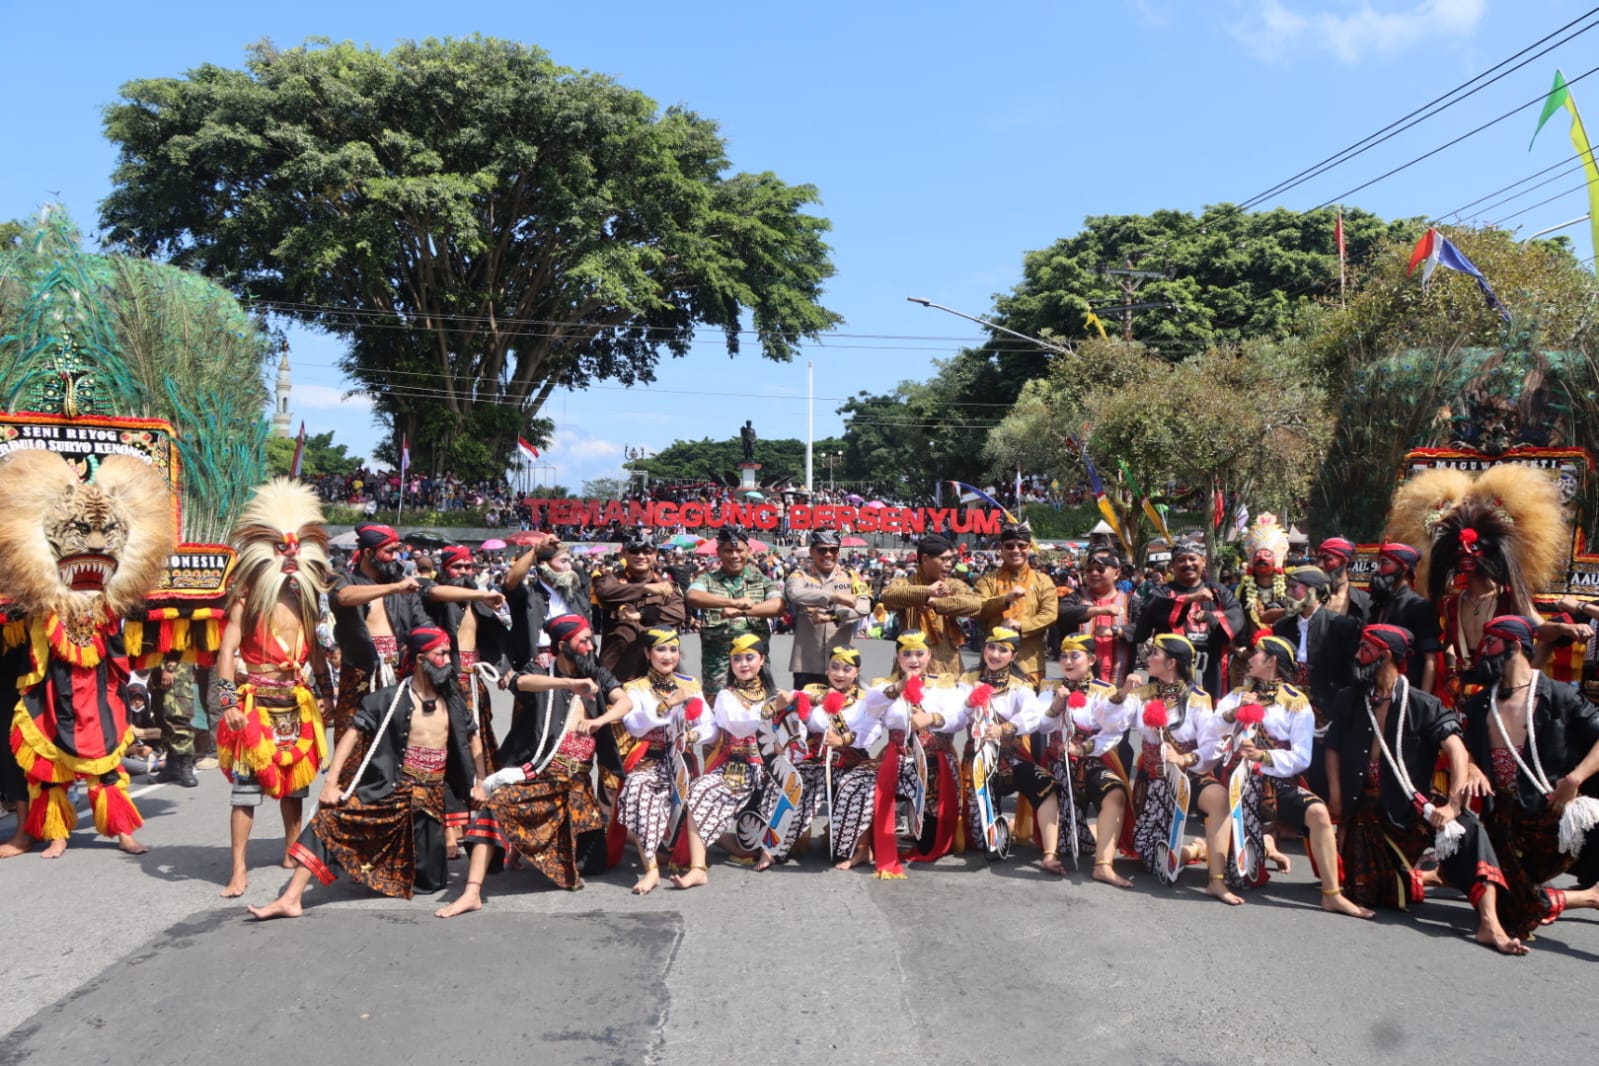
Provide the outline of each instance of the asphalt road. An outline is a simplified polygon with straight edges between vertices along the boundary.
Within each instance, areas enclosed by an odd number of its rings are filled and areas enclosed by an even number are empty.
[[[27,856],[0,863],[4,989],[0,1004],[0,1064],[304,1062],[449,1063],[1023,1063],[1070,1060],[1141,1063],[1349,1063],[1367,1061],[1580,1061],[1594,1045],[1599,922],[1582,913],[1543,931],[1525,960],[1502,959],[1471,943],[1472,911],[1452,892],[1408,915],[1382,915],[1370,924],[1323,914],[1304,858],[1237,909],[1208,900],[1199,871],[1168,891],[1124,861],[1136,888],[1120,892],[1078,873],[1061,880],[1041,873],[1030,849],[995,867],[972,855],[912,868],[907,881],[877,882],[866,867],[840,874],[816,852],[766,874],[714,862],[710,887],[633,898],[634,859],[575,893],[556,892],[527,871],[490,878],[485,910],[445,922],[430,916],[444,895],[396,902],[341,884],[309,893],[305,918],[258,925],[216,894],[228,875],[226,782],[212,770],[197,789],[135,785],[150,854],[132,858],[81,830],[58,862]],[[251,847],[252,883],[243,902],[268,902],[285,882],[276,817],[265,812]],[[886,669],[888,644],[866,642],[867,673]]]

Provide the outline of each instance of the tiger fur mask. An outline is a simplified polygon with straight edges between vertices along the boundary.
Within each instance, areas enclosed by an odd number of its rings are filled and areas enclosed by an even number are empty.
[[[59,455],[45,450],[24,450],[0,461],[0,592],[32,615],[81,619],[105,610],[120,617],[139,606],[159,584],[177,542],[172,491],[164,479],[146,462],[130,456],[112,455],[100,462],[91,482],[81,481],[71,465]]]

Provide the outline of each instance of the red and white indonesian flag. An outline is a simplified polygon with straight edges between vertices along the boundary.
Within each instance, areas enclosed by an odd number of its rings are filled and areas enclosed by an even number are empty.
[[[523,458],[528,461],[536,460],[540,455],[538,449],[525,439],[519,436],[518,439],[518,451]]]

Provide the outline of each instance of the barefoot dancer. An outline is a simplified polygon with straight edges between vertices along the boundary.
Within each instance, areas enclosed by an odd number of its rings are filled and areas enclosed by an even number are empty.
[[[1458,717],[1428,693],[1412,687],[1403,671],[1414,645],[1409,630],[1381,623],[1364,627],[1356,657],[1359,682],[1339,692],[1326,740],[1330,813],[1337,820],[1346,894],[1359,905],[1404,908],[1424,900],[1424,887],[1416,863],[1427,848],[1437,847],[1442,881],[1464,892],[1478,913],[1477,941],[1506,955],[1525,955],[1528,947],[1504,930],[1496,913],[1497,896],[1507,885],[1492,845],[1480,822],[1466,807],[1470,763]],[[1440,754],[1446,755],[1450,769],[1448,796],[1433,793],[1429,785]]]
[[[1206,860],[1209,874],[1207,893],[1233,906],[1245,902],[1225,885],[1229,804],[1227,791],[1210,772],[1221,752],[1223,725],[1213,709],[1208,693],[1193,682],[1194,645],[1178,634],[1157,634],[1148,657],[1150,682],[1125,697],[1132,720],[1137,722],[1142,745],[1139,761],[1140,775],[1132,796],[1135,810],[1134,847],[1151,871],[1160,871],[1172,813],[1173,794],[1165,778],[1166,767],[1174,763],[1188,775],[1195,807],[1205,816],[1205,840],[1183,845],[1181,863]]]
[[[1068,774],[1080,841],[1093,844],[1093,878],[1124,889],[1133,883],[1115,872],[1114,861],[1126,814],[1129,794],[1125,775],[1115,754],[1128,727],[1126,704],[1115,702],[1116,686],[1091,676],[1097,660],[1095,637],[1092,633],[1077,633],[1062,639],[1060,657],[1063,680],[1049,683],[1039,697],[1046,717],[1040,731],[1051,737],[1047,757],[1053,775],[1063,788]],[[1098,818],[1091,837],[1084,839],[1089,807],[1098,807]],[[1058,858],[1046,855],[1044,869],[1059,873],[1065,872]],[[1070,832],[1071,816],[1062,817],[1061,833]]]
[[[696,742],[690,723],[685,723],[691,702],[696,716],[704,709],[698,680],[676,671],[681,659],[680,637],[674,629],[652,628],[643,633],[649,667],[646,676],[625,685],[631,706],[622,722],[638,743],[628,752],[625,780],[616,804],[616,817],[634,838],[644,870],[631,892],[640,896],[649,893],[660,883],[657,856],[669,828],[671,787],[669,751],[673,726],[688,729],[688,744]]]
[[[323,648],[314,639],[321,595],[327,591],[331,578],[327,552],[328,537],[317,497],[308,487],[280,477],[260,487],[244,509],[231,539],[239,555],[232,601],[219,647],[213,698],[224,719],[217,732],[220,770],[232,781],[230,831],[232,870],[221,897],[236,898],[247,889],[246,851],[256,809],[267,795],[278,800],[285,834],[284,867],[294,868],[286,853],[300,835],[303,804],[310,783],[327,762],[325,717],[331,713],[332,681]],[[320,697],[313,696],[301,674],[309,661]]]
[[[1257,733],[1234,748],[1235,757],[1259,767],[1264,787],[1258,814],[1266,834],[1274,821],[1308,835],[1308,847],[1321,881],[1322,908],[1327,911],[1369,920],[1374,912],[1346,898],[1340,880],[1335,832],[1326,802],[1302,785],[1300,776],[1311,764],[1316,719],[1307,695],[1282,679],[1295,673],[1296,658],[1293,646],[1281,637],[1260,632],[1248,660],[1245,684],[1223,699],[1216,709],[1223,720],[1231,724],[1240,708],[1252,704],[1262,708]],[[1265,838],[1266,858],[1272,858],[1269,834]]]
[[[554,674],[511,672],[499,684],[517,694],[519,707],[499,752],[503,769],[491,773],[483,785],[488,798],[474,814],[463,835],[472,852],[462,896],[434,913],[443,919],[481,908],[485,876],[498,870],[503,855],[513,848],[556,886],[573,891],[585,887],[581,874],[602,872],[606,866],[605,819],[593,791],[595,734],[621,718],[632,705],[620,683],[598,663],[588,622],[578,615],[563,615],[545,623],[555,655]]]
[[[314,875],[322,885],[332,884],[341,868],[351,880],[388,896],[410,899],[414,891],[435,892],[444,888],[447,877],[444,828],[446,790],[482,799],[483,753],[458,687],[447,634],[435,627],[417,627],[407,636],[408,679],[365,697],[351,726],[337,744],[316,815],[289,854],[299,866],[282,895],[268,906],[248,908],[257,919],[300,916],[303,895]],[[339,771],[364,737],[372,756],[349,801],[338,787]]]
[[[690,864],[688,872],[671,876],[673,888],[686,889],[708,884],[707,846],[721,837],[756,786],[761,767],[758,733],[763,722],[786,711],[795,701],[795,693],[778,689],[771,677],[765,640],[751,632],[734,637],[729,647],[728,667],[707,723],[697,738],[701,743],[717,740],[704,772],[692,785],[685,814]]]
[[[67,788],[76,780],[86,781],[97,832],[117,839],[120,849],[137,855],[147,850],[132,834],[144,823],[128,794],[128,776],[121,768],[122,755],[132,737],[121,692],[130,677],[120,619],[141,605],[159,583],[175,543],[171,488],[149,464],[129,456],[111,455],[97,465],[91,482],[80,481],[73,467],[53,451],[27,449],[0,459],[0,568],[11,611],[24,614],[27,663],[16,683],[20,696],[11,712],[10,745],[27,783],[27,802],[19,805],[17,833],[0,848],[0,859],[23,854],[39,839],[47,842],[42,858],[63,855],[78,815]]]

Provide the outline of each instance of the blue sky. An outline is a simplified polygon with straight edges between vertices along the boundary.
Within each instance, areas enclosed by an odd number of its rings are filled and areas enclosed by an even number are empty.
[[[1588,11],[1594,5],[1556,0],[1114,0],[1104,3],[810,3],[472,3],[277,3],[239,7],[174,1],[136,6],[93,1],[73,13],[47,5],[0,4],[0,35],[9,45],[0,68],[1,218],[25,217],[57,198],[92,232],[115,158],[100,131],[100,110],[132,78],[179,75],[202,62],[240,65],[246,44],[267,37],[283,48],[317,35],[385,48],[400,39],[480,33],[538,44],[564,65],[608,73],[664,105],[683,104],[721,123],[734,167],[818,186],[838,269],[824,300],[847,324],[785,366],[760,360],[752,344],[734,361],[711,335],[684,360],[663,359],[655,387],[597,387],[551,400],[558,433],[544,458],[563,485],[616,474],[626,444],[656,450],[679,438],[728,437],[749,417],[763,437],[805,436],[806,360],[815,361],[816,437],[840,432],[839,399],[930,374],[932,361],[980,338],[977,326],[905,302],[911,294],[979,315],[1019,280],[1022,254],[1078,231],[1084,217],[1242,201],[1355,142]],[[1538,106],[1342,201],[1386,216],[1441,215],[1570,157],[1563,115],[1527,150]],[[1599,54],[1596,29],[1367,154],[1264,204],[1309,210],[1547,91],[1557,64],[1573,79]],[[360,401],[343,401],[336,340],[299,330],[293,336],[294,416],[364,455],[378,435]],[[1587,201],[1570,175],[1469,220],[1535,232],[1585,213]],[[1599,75],[1572,88],[1598,135]],[[1582,257],[1594,254],[1586,225],[1567,230]]]

